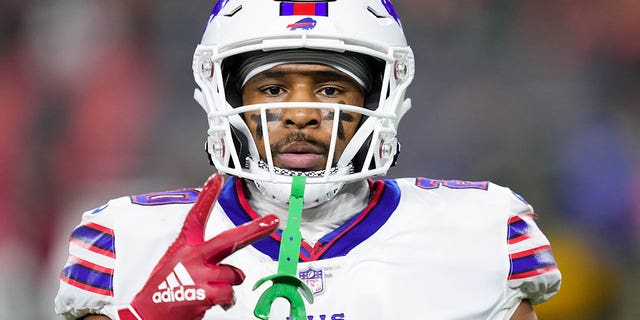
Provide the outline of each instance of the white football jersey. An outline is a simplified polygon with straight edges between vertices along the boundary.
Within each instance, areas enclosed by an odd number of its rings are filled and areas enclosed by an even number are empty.
[[[532,207],[509,189],[487,182],[470,182],[421,178],[370,181],[371,199],[367,207],[311,246],[303,240],[297,276],[306,283],[314,294],[314,303],[305,305],[309,320],[421,319],[509,319],[523,298],[536,304],[547,300],[559,290],[561,278],[547,239],[535,224]],[[56,312],[67,320],[91,313],[101,313],[117,320],[116,308],[127,304],[143,286],[153,268],[180,231],[184,218],[198,194],[198,189],[189,189],[119,198],[83,215],[83,221],[73,232],[70,239],[69,258],[61,273],[60,289],[56,301]],[[245,283],[235,288],[237,304],[227,311],[216,306],[208,311],[204,319],[253,320],[253,310],[258,299],[270,282],[253,291],[254,284],[261,278],[276,273],[281,230],[235,253],[222,262],[241,268],[246,275]],[[224,186],[207,224],[206,239],[256,218],[258,214],[250,207],[240,179],[231,178]],[[273,304],[270,319],[288,320],[289,304],[280,298]],[[189,275],[176,270],[177,277],[169,280],[184,290],[189,288]],[[168,289],[158,288],[160,296]]]

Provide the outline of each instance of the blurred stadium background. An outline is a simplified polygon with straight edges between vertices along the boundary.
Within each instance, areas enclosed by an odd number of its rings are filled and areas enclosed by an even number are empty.
[[[548,303],[535,307],[541,319],[567,320],[640,319],[640,117],[640,2],[636,0],[530,1],[488,0],[395,0],[409,40],[416,54],[417,78],[409,93],[415,105],[403,122],[399,133],[403,148],[399,166],[389,176],[421,176],[450,179],[489,180],[511,187],[533,204],[540,217],[539,223],[551,240],[564,277],[561,292]],[[192,98],[191,56],[215,0],[166,1],[136,0],[87,1],[77,0],[37,1],[2,0],[0,8],[0,319],[53,319],[53,304],[58,272],[66,257],[66,239],[83,211],[96,207],[117,196],[200,185],[212,171],[202,150],[207,126],[204,114]]]

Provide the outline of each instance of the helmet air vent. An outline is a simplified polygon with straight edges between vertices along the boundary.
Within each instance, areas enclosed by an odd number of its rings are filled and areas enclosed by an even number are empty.
[[[228,17],[232,17],[242,9],[242,5],[239,6],[230,11],[229,13],[223,14],[223,16]]]
[[[388,15],[383,15],[379,13],[373,8],[370,5],[369,7],[368,5],[367,10],[371,13],[377,18],[388,18]]]

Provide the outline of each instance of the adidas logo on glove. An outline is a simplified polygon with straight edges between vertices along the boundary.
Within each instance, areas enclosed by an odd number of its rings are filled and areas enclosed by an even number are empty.
[[[185,286],[196,286],[192,278],[182,263],[178,263],[167,277],[158,287],[158,291],[153,294],[152,299],[155,304],[159,303],[204,300],[206,296],[205,290],[200,288],[185,288]]]

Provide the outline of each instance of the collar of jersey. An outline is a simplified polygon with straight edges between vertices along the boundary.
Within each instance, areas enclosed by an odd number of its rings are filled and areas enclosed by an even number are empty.
[[[396,182],[392,180],[383,180],[375,181],[369,180],[369,185],[373,195],[369,203],[365,209],[347,221],[338,228],[321,238],[313,247],[303,240],[301,244],[300,261],[305,262],[343,256],[347,254],[354,248],[367,239],[383,226],[399,204],[400,196],[400,190]],[[219,203],[231,221],[237,226],[244,224],[260,216],[251,208],[246,197],[242,179],[232,177],[225,184],[218,198]],[[254,243],[253,246],[276,262],[278,256],[282,231],[278,230],[267,237]]]

